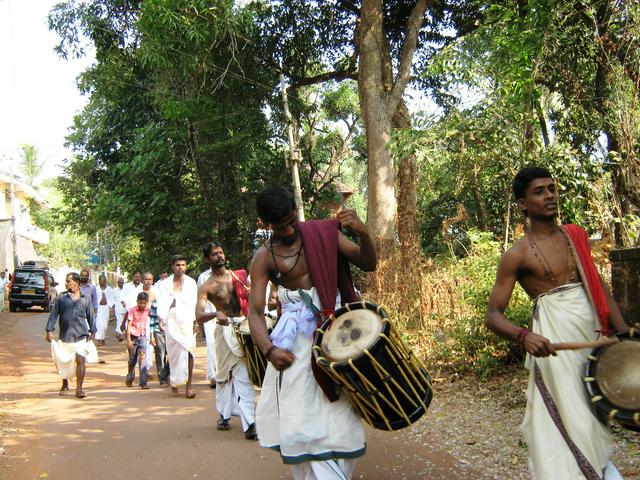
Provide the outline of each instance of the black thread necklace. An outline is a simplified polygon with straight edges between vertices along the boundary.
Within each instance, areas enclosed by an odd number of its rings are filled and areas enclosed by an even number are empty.
[[[273,237],[270,237],[269,242],[270,247],[269,249],[271,253],[276,269],[278,270],[275,276],[276,279],[279,280],[284,276],[285,277],[296,267],[299,260],[301,256],[303,244],[302,239],[300,241],[300,245],[297,251],[292,254],[287,255],[283,255],[275,253],[273,246]],[[290,269],[285,272],[281,272],[278,268],[278,265],[276,260],[276,256],[284,259],[291,258],[295,257],[295,261],[293,265]]]

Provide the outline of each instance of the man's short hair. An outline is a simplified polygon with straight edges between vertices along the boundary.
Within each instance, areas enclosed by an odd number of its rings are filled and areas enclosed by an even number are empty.
[[[219,242],[215,241],[210,241],[212,242],[209,242],[203,246],[203,255],[205,258],[209,256],[211,252],[214,248],[222,248],[222,246]]]
[[[142,275],[142,271],[140,270],[135,270],[132,275],[133,276],[135,276],[136,273],[140,273],[138,274]]]
[[[181,261],[187,261],[186,257],[182,256],[184,255],[177,254],[175,255],[173,255],[171,259],[171,265],[174,265],[176,262]]]
[[[258,196],[256,200],[256,210],[258,215],[264,223],[272,224],[276,224],[282,221],[287,215],[296,210],[296,206],[293,196],[290,191],[279,185],[275,185],[266,188]]]
[[[77,283],[81,282],[80,281],[80,277],[79,273],[75,272],[70,272],[65,276],[67,277],[71,277],[71,279]]]
[[[85,268],[84,267],[81,271],[80,269],[80,274],[82,274],[83,272],[87,272],[85,273],[89,274],[89,270]]]
[[[513,179],[512,188],[515,200],[518,200],[525,197],[526,189],[533,180],[541,178],[553,178],[551,174],[547,169],[540,167],[527,167],[520,170]]]
[[[146,292],[139,292],[137,296],[137,301],[141,300],[148,301],[149,296],[148,295]]]

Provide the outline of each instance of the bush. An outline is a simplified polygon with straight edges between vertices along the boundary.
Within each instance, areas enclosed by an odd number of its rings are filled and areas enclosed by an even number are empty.
[[[367,291],[372,300],[385,306],[403,336],[419,357],[427,363],[431,370],[443,370],[459,372],[474,372],[482,378],[488,378],[499,370],[502,365],[522,360],[522,353],[517,345],[499,337],[485,327],[485,318],[488,300],[494,281],[501,253],[500,243],[492,240],[490,234],[472,230],[468,233],[469,245],[467,256],[459,260],[446,259],[434,260],[422,258],[418,255],[403,259],[398,254],[380,265]],[[508,319],[520,326],[527,326],[531,318],[532,306],[528,297],[518,285],[505,312]]]

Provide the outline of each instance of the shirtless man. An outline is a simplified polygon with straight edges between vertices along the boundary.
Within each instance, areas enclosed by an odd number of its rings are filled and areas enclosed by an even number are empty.
[[[196,318],[199,323],[204,323],[214,319],[216,324],[213,330],[216,360],[216,406],[220,416],[216,427],[220,430],[228,430],[231,415],[240,415],[246,438],[252,440],[257,438],[255,426],[255,393],[248,374],[246,363],[232,329],[231,323],[239,323],[247,316],[249,286],[245,270],[230,271],[226,269],[224,251],[219,243],[211,242],[208,257],[211,268],[211,276],[199,287],[196,311]],[[211,302],[217,311],[213,312],[207,306],[207,302]]]
[[[609,430],[593,416],[581,379],[590,350],[561,351],[553,346],[560,342],[586,342],[594,340],[600,332],[613,330],[621,332],[628,330],[617,305],[599,277],[589,254],[588,236],[576,225],[558,225],[558,194],[555,182],[547,170],[535,167],[522,169],[514,178],[513,189],[518,207],[530,222],[527,233],[504,254],[499,265],[495,283],[489,299],[486,325],[501,336],[519,343],[528,354],[527,363],[530,371],[525,418],[521,427],[529,447],[529,468],[533,478],[540,479],[608,479],[621,478],[609,460],[612,442]],[[529,330],[516,326],[506,318],[505,311],[517,281],[535,302],[532,324]]]
[[[272,231],[272,237],[259,248],[252,260],[249,322],[254,341],[269,360],[256,413],[259,440],[262,446],[278,450],[284,462],[290,465],[294,479],[350,479],[355,469],[355,459],[365,454],[365,436],[361,421],[344,395],[336,399],[328,387],[323,388],[316,380],[311,364],[311,351],[314,332],[321,312],[336,309],[339,289],[341,303],[356,300],[348,268],[348,261],[365,271],[373,271],[377,264],[375,245],[364,224],[351,209],[340,210],[336,219],[299,223],[293,195],[282,187],[269,187],[259,195],[256,202],[257,214]],[[267,331],[263,314],[267,287],[270,280],[277,285],[282,314],[271,335]],[[359,239],[359,246],[339,232],[339,226],[350,229]]]

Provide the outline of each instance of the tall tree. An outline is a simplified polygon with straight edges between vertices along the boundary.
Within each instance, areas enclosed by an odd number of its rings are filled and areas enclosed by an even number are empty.
[[[34,145],[24,144],[21,147],[20,158],[21,156],[21,163],[20,167],[29,184],[34,185],[34,183],[41,173],[43,168],[43,163],[38,160],[38,150]]]
[[[446,31],[454,26],[461,30],[468,29],[479,13],[468,6],[476,2],[461,2],[451,5],[423,0],[407,2],[401,1],[364,0],[359,2],[341,1],[315,3],[290,1],[270,2],[265,5],[261,25],[263,33],[261,39],[267,52],[274,52],[269,66],[282,70],[290,79],[294,87],[332,80],[357,79],[361,110],[367,140],[368,178],[368,226],[383,247],[383,253],[388,253],[396,240],[396,172],[392,158],[387,147],[393,128],[408,126],[409,121],[403,96],[414,71],[414,61],[420,48],[423,62],[436,50],[447,42]],[[402,176],[399,191],[409,191],[403,195],[403,214],[415,220],[415,179],[412,155],[400,160]],[[401,219],[399,225],[416,225],[415,221],[407,221]]]

